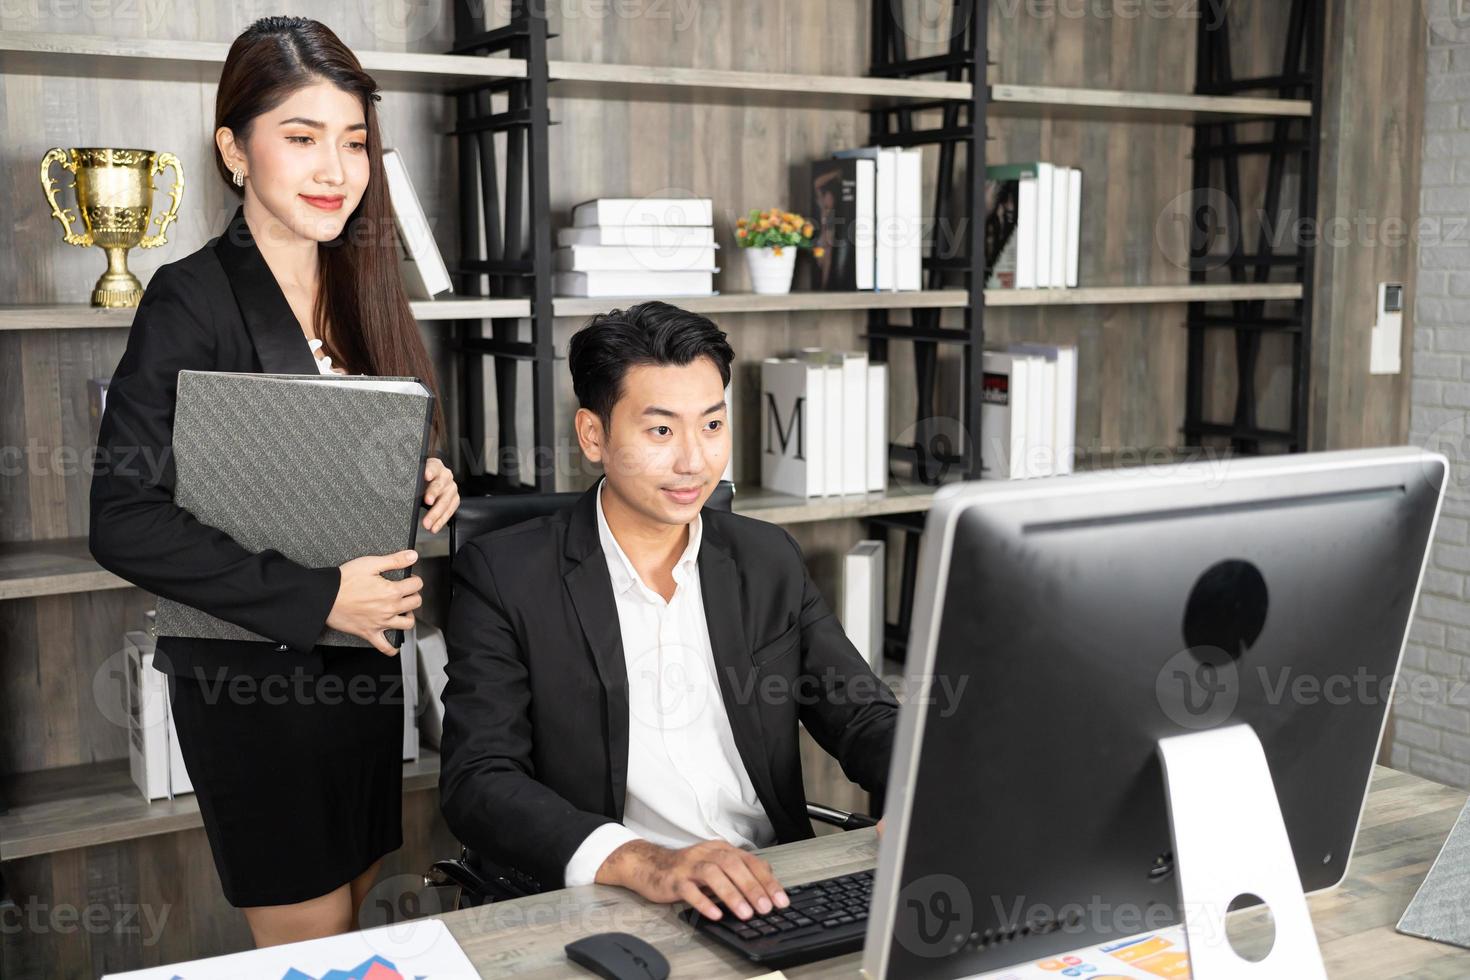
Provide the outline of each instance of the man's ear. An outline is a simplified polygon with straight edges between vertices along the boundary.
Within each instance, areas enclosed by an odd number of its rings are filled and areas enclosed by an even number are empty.
[[[579,408],[574,417],[574,429],[583,455],[591,462],[598,463],[603,462],[606,435],[602,422],[597,414],[585,408]]]

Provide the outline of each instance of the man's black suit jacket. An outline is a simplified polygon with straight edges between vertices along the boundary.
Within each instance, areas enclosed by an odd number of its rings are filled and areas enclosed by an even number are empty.
[[[257,675],[300,668],[317,673],[327,649],[314,646],[337,595],[341,575],[336,567],[308,568],[271,549],[253,554],[220,529],[204,524],[173,501],[175,474],[171,449],[178,372],[183,369],[318,375],[319,370],[300,325],[251,234],[241,206],[222,234],[191,254],[156,270],[136,310],[125,351],[110,382],[99,432],[99,449],[91,486],[89,550],[101,566],[149,592],[194,606],[268,638],[272,642],[160,638],[155,663],[166,672]]]
[[[449,657],[442,746],[441,799],[446,821],[462,843],[532,877],[543,889],[563,886],[565,865],[583,840],[602,823],[622,820],[629,752],[628,683],[615,600],[598,532],[595,486],[564,511],[477,538],[462,547],[453,564],[453,595],[446,637]],[[810,838],[797,739],[799,721],[853,781],[881,798],[885,788],[897,711],[895,697],[858,654],[811,580],[798,546],[783,527],[706,507],[697,566],[720,692],[741,759],[780,842]]]

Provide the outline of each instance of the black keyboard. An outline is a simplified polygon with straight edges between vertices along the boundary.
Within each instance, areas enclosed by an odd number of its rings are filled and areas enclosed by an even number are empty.
[[[681,914],[686,921],[752,961],[778,968],[857,951],[863,947],[871,898],[874,871],[870,870],[821,880],[785,889],[792,903],[785,909],[775,908],[767,915],[756,914],[742,921],[721,904],[722,919],[710,920],[691,907]]]

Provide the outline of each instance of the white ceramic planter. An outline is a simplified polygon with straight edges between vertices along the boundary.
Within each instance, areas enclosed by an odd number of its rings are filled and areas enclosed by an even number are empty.
[[[758,294],[784,294],[790,292],[798,248],[794,246],[783,246],[780,255],[775,255],[773,247],[759,248],[748,247],[741,249],[744,253],[753,291]]]

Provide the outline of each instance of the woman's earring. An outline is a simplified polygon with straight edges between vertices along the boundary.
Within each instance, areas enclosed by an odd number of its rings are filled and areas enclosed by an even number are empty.
[[[234,168],[233,173],[234,184],[238,187],[242,187],[244,182],[244,176],[242,171]]]

